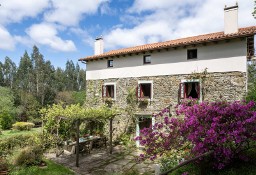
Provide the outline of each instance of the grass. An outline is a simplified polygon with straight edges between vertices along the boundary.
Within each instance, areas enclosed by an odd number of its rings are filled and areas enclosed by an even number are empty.
[[[46,164],[47,162],[47,167],[43,168],[39,168],[38,166],[24,167],[16,167],[8,174],[13,175],[75,175],[75,173],[67,168],[61,165],[57,164],[50,160],[45,160]]]
[[[25,131],[11,130],[5,130],[1,131],[2,133],[1,135],[0,133],[0,138],[5,138],[16,135],[23,135],[36,133],[40,133],[41,131],[41,127],[39,128],[33,128],[29,131]]]

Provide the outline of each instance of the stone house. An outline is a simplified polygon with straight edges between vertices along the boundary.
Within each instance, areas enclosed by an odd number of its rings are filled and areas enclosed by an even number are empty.
[[[86,74],[87,94],[87,99],[95,99],[95,104],[105,103],[111,99],[114,104],[121,108],[125,109],[127,105],[128,88],[136,88],[137,107],[133,109],[137,119],[136,126],[136,135],[139,135],[139,130],[144,127],[148,127],[155,122],[152,114],[170,105],[175,106],[182,100],[190,97],[197,98],[201,101],[213,101],[222,98],[230,101],[243,99],[247,91],[247,62],[254,57],[254,36],[256,32],[256,26],[242,28],[238,28],[238,6],[225,7],[224,12],[224,31],[173,40],[114,50],[107,52],[103,52],[103,40],[101,37],[96,39],[95,44],[95,55],[80,59],[82,62],[86,63],[87,75]],[[125,114],[116,118],[114,122],[115,133],[121,133],[129,122],[129,117]]]

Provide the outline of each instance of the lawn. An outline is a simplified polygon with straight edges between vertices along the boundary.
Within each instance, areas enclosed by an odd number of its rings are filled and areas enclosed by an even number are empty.
[[[3,138],[5,138],[16,135],[23,135],[36,133],[40,133],[42,129],[41,127],[37,128],[33,128],[29,131],[25,131],[11,130],[3,130],[1,135],[0,133],[0,139]]]
[[[38,166],[22,167],[18,168],[15,168],[8,174],[13,175],[74,175],[76,174],[67,168],[61,165],[57,164],[50,160],[45,160],[46,164],[47,162],[47,167],[43,168],[39,168]]]

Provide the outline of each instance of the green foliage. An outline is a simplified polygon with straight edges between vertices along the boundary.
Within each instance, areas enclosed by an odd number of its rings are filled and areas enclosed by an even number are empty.
[[[14,165],[21,166],[39,165],[42,161],[43,153],[43,149],[39,146],[38,145],[34,146],[26,147],[19,151],[14,157]]]
[[[127,105],[125,109],[125,112],[126,110],[128,116],[133,122],[133,123],[137,122],[134,120],[138,119],[135,117],[135,113],[137,109],[137,102],[136,89],[134,88],[130,88],[129,90],[128,88],[128,93],[126,99]],[[127,133],[129,127],[127,124],[125,131],[126,130]]]
[[[5,129],[10,129],[15,120],[14,121],[14,116],[6,111],[4,112],[0,112],[0,124],[2,129],[7,130]]]
[[[14,106],[14,96],[11,90],[7,88],[3,87],[0,87],[0,97],[1,95],[0,102],[0,124],[2,129],[7,129],[11,128],[11,126],[15,119],[14,118],[17,109]]]
[[[46,162],[47,166],[46,168],[41,168],[37,166],[21,167],[16,168],[12,170],[9,174],[12,175],[72,175],[76,174],[67,168],[61,165],[57,164],[50,160],[43,160]]]
[[[32,129],[35,125],[34,123],[26,122],[17,122],[11,126],[13,126],[13,130],[14,129],[21,131],[27,130],[28,131]]]
[[[16,135],[5,138],[5,137],[0,139],[0,157],[6,155],[4,156],[12,154],[14,150],[21,148],[23,148],[27,146],[30,146],[35,145],[41,143],[39,138],[38,135],[32,134],[34,135]]]
[[[246,100],[247,102],[252,101],[256,101],[256,66],[255,62],[250,62],[248,65],[248,92],[246,98]]]
[[[105,106],[103,106],[96,108],[84,108],[77,104],[78,105],[68,105],[64,107],[63,106],[62,104],[54,104],[54,105],[50,107],[44,108],[41,110],[42,118],[44,122],[44,129],[46,132],[46,136],[44,136],[48,138],[53,142],[50,142],[49,146],[56,144],[61,140],[59,139],[65,139],[71,136],[71,132],[74,122],[78,119],[90,121],[93,121],[104,122],[104,121],[114,117],[119,114],[118,110],[114,108],[112,109],[109,108]],[[57,128],[59,132],[57,137]]]
[[[131,141],[131,134],[124,133],[120,135],[117,140],[119,143],[117,144],[121,144],[129,147],[135,146],[135,141],[134,143],[133,138]]]
[[[72,97],[72,92],[70,91],[60,91],[62,92],[58,92],[54,100],[56,104],[61,103],[63,103],[65,105],[70,105],[75,103],[74,100],[73,95]]]
[[[84,91],[73,91],[72,96],[74,100],[75,105],[76,104],[80,104],[82,106],[84,103],[86,99],[86,92]]]

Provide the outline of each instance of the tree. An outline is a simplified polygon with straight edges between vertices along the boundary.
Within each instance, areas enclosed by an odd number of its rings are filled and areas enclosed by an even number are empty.
[[[65,90],[69,91],[73,91],[75,88],[76,80],[75,67],[73,62],[71,59],[70,61],[68,60],[66,64],[65,74],[65,78],[66,88]]]
[[[34,81],[36,89],[36,96],[39,97],[39,93],[43,87],[42,88],[43,84],[44,75],[46,72],[44,70],[45,62],[43,58],[43,55],[40,53],[38,48],[36,47],[38,46],[33,46],[33,51],[31,55],[31,56],[33,67]]]
[[[13,89],[14,81],[14,79],[16,75],[16,66],[14,62],[8,57],[5,57],[5,61],[2,67],[3,71],[4,82],[5,86],[9,87],[9,88]]]
[[[32,87],[33,78],[33,74],[32,76],[33,69],[32,62],[26,50],[24,54],[21,58],[17,73],[17,84],[18,88],[26,92],[32,92],[33,86]]]
[[[14,106],[14,97],[12,92],[11,89],[4,87],[0,87],[0,97],[1,95],[0,102],[0,125],[2,128],[3,129],[7,129],[11,128],[11,127],[15,120],[16,110],[16,108]]]
[[[0,86],[3,86],[4,84],[4,80],[3,69],[3,65],[1,61],[0,63]]]
[[[55,83],[55,79],[54,74],[55,70],[53,66],[52,66],[50,61],[46,61],[43,68],[44,73],[42,78],[41,89],[39,95],[40,95],[41,105],[44,106],[47,104],[52,104],[54,103],[54,99],[56,95]]]
[[[54,85],[55,89],[57,92],[62,91],[64,91],[65,87],[65,75],[64,71],[60,68],[59,67],[55,70],[54,75],[55,82]]]

